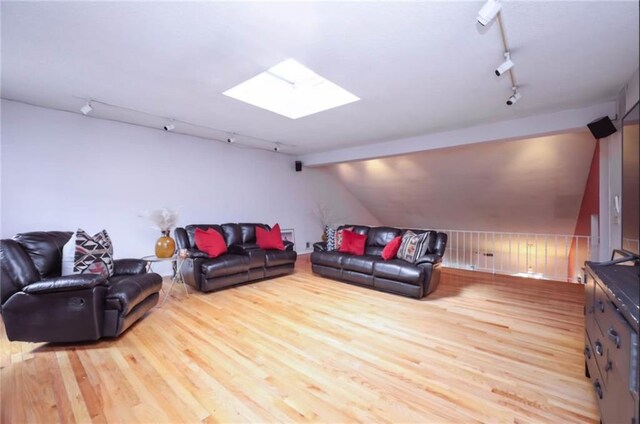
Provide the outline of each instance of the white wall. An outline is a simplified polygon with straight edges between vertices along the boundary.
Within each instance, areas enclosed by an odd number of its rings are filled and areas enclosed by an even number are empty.
[[[116,257],[139,257],[152,253],[159,231],[138,215],[143,211],[166,206],[180,211],[179,225],[198,223],[251,222],[280,223],[282,228],[294,228],[297,252],[307,251],[305,243],[319,241],[322,230],[313,213],[317,203],[329,205],[335,214],[350,222],[374,225],[380,223],[326,169],[306,169],[297,173],[291,156],[227,145],[222,143],[64,112],[2,100],[1,153],[1,237],[8,238],[19,232],[38,230],[71,230],[81,227],[89,231],[107,228],[113,240]]]

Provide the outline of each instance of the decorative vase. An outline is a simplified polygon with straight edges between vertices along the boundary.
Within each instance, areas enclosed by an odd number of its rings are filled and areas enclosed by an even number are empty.
[[[175,242],[169,235],[171,231],[162,231],[162,235],[157,241],[155,247],[155,255],[159,258],[169,258],[173,256],[175,252],[176,247]]]
[[[323,243],[324,242],[326,243],[328,239],[328,236],[329,226],[325,226],[324,229],[321,239]]]

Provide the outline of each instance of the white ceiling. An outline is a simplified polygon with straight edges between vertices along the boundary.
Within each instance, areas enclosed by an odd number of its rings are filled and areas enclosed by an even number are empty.
[[[497,24],[483,30],[474,19],[483,2],[289,2],[283,3],[215,2],[2,2],[2,97],[39,105],[77,112],[83,101],[73,96],[96,99],[161,116],[284,143],[283,152],[301,154],[401,138],[537,113],[585,106],[614,98],[638,66],[639,2],[593,1],[504,1],[503,14],[523,99],[511,108],[503,104],[511,92],[509,80],[495,77],[492,70],[502,61],[502,49]],[[227,97],[220,93],[288,58],[295,59],[360,97],[361,101],[294,121]],[[155,117],[96,104],[93,116],[159,127],[165,122]],[[225,138],[226,133],[179,125],[176,131],[208,137]],[[267,144],[239,135],[240,143]]]
[[[594,151],[595,139],[588,131],[522,140],[477,144],[386,158],[338,164],[330,167],[344,184],[381,223],[403,227],[564,234],[573,234]]]

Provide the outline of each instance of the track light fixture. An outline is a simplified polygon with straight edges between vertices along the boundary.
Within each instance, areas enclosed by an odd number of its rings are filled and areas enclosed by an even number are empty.
[[[89,100],[85,105],[80,108],[80,112],[81,111],[83,115],[88,115],[93,109]]]
[[[511,59],[510,56],[510,52],[505,52],[504,54],[505,60],[495,71],[496,76],[501,76],[512,68],[513,68],[514,64]]]
[[[280,150],[280,144],[278,143],[276,143],[276,145],[273,150],[275,151],[273,152],[279,152]]]
[[[231,134],[227,137],[226,142],[230,144],[234,143],[236,141],[235,134],[236,133],[229,133]]]
[[[502,5],[500,4],[499,0],[488,0],[479,12],[477,19],[479,23],[483,26],[487,25],[493,21],[501,10]]]
[[[521,94],[518,91],[516,86],[512,87],[513,93],[513,95],[509,97],[509,98],[506,103],[506,104],[510,106],[514,104],[521,98]]]
[[[172,122],[171,122],[167,124],[162,128],[166,131],[171,131],[175,129],[175,124]]]

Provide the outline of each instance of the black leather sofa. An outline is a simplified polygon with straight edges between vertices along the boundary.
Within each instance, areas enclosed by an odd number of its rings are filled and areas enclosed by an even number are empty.
[[[115,337],[120,335],[158,302],[162,281],[161,275],[146,272],[146,261],[135,259],[114,260],[114,275],[108,279],[103,276],[88,274],[61,275],[62,249],[70,239],[72,232],[51,231],[22,233],[13,238],[0,240],[0,262],[1,268],[0,291],[1,311],[8,339],[14,341],[45,342],[72,342],[96,340],[102,337]]]
[[[181,269],[182,275],[186,283],[203,292],[217,291],[232,286],[248,282],[291,273],[294,269],[297,256],[292,242],[284,242],[286,250],[261,250],[256,243],[256,226],[269,230],[269,225],[250,223],[228,223],[223,225],[207,224],[189,225],[185,227],[176,228],[174,235],[178,249],[187,249],[188,257],[183,263]],[[205,230],[211,228],[223,235],[229,252],[215,258],[211,258],[205,253],[196,248],[194,238],[196,227]]]
[[[439,283],[442,258],[446,248],[447,235],[441,232],[420,230],[410,230],[417,234],[429,232],[427,254],[418,259],[415,264],[396,258],[384,261],[381,256],[382,251],[386,244],[394,238],[402,235],[408,230],[389,227],[372,227],[356,225],[343,225],[337,229],[353,227],[355,233],[367,235],[365,255],[361,256],[327,250],[325,242],[314,243],[314,251],[311,256],[312,271],[317,274],[334,279],[372,288],[383,291],[415,298],[423,298],[435,290]]]

